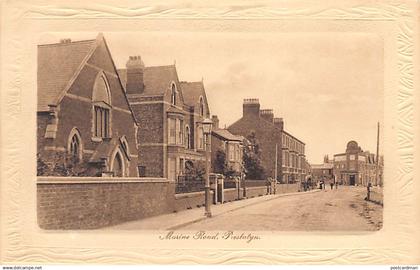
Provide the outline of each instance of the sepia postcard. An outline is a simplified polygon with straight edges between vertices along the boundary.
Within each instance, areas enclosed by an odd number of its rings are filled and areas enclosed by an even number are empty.
[[[252,2],[226,2],[144,1],[71,3],[39,1],[2,3],[1,62],[1,131],[1,217],[0,264],[100,263],[105,264],[262,264],[416,264],[420,263],[418,158],[419,112],[418,82],[419,6],[415,1],[278,2],[260,0]]]

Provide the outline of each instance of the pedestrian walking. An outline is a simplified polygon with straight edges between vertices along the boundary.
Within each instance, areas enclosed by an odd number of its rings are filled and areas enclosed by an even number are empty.
[[[336,180],[335,184],[335,188],[338,189],[338,182]]]
[[[334,184],[335,183],[331,182],[330,183],[331,190],[333,190]]]

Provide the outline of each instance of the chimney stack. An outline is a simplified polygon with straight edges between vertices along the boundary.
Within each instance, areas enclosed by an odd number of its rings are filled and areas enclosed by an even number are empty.
[[[273,121],[274,126],[275,126],[280,129],[283,130],[284,128],[284,123],[283,118],[274,118]]]
[[[272,109],[262,109],[264,110],[260,110],[260,116],[267,121],[271,123],[273,123],[274,116],[273,111]]]
[[[259,99],[253,98],[249,99],[244,99],[243,106],[243,117],[259,117],[260,112],[260,108]]]
[[[130,56],[129,59],[126,64],[127,74],[126,84],[126,88],[127,94],[139,94],[143,93],[144,89],[144,64],[141,58],[141,56]]]
[[[219,129],[219,120],[217,115],[213,115],[212,118],[213,125],[213,129]]]

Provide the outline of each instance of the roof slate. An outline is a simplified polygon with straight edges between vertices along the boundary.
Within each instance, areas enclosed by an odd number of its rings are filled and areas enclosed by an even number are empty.
[[[213,133],[221,137],[222,137],[227,140],[232,141],[243,141],[242,136],[238,136],[234,135],[231,133],[226,129],[216,129],[212,130],[212,134]]]
[[[141,94],[148,95],[164,95],[166,90],[170,88],[171,82],[177,82],[177,74],[175,65],[169,65],[165,66],[159,66],[145,67],[144,72],[144,92]],[[118,72],[122,83],[125,88],[127,81],[127,69],[119,69]]]
[[[49,110],[48,105],[56,103],[60,94],[65,88],[91,50],[92,50],[96,40],[88,40],[65,43],[61,43],[41,45],[38,46],[38,72],[37,76],[38,96],[38,100],[37,111],[44,111]]]
[[[195,106],[199,101],[200,96],[204,96],[202,97],[205,98],[205,92],[203,82],[199,81],[201,82],[181,82],[181,86],[183,93],[184,100],[185,104],[189,105],[190,106]]]

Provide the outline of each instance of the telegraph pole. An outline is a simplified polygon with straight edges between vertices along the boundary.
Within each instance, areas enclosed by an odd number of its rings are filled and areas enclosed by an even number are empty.
[[[275,165],[274,178],[276,182],[277,180],[277,170],[278,168],[277,169],[278,164],[277,166],[278,160],[278,145],[276,142],[275,147]]]
[[[375,181],[376,183],[374,184],[378,185],[379,171],[379,144],[380,128],[380,124],[378,121],[377,126],[377,141],[376,158],[376,175],[375,180],[377,181]]]

